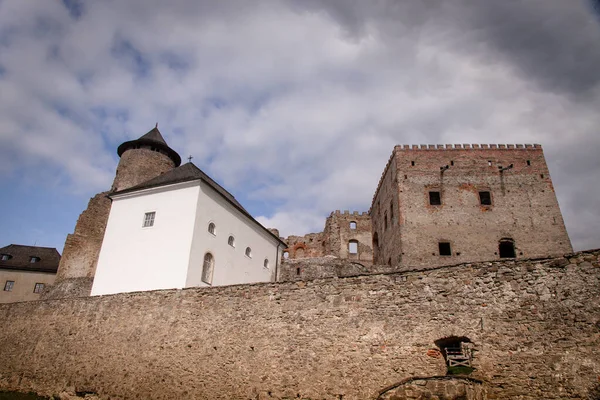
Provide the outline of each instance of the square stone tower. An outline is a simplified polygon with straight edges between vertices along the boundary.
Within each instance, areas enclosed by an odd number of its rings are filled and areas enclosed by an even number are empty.
[[[563,220],[543,153],[540,145],[466,145],[444,145],[396,146],[381,177],[370,211],[373,228],[373,243],[374,263],[395,266],[399,269],[420,268],[499,259],[544,257],[572,252],[572,247]]]

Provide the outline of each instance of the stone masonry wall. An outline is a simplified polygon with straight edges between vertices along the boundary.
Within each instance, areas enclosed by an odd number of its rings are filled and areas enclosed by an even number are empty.
[[[528,258],[562,254],[573,251],[567,234],[542,150],[540,145],[423,145],[419,146],[396,146],[390,163],[386,168],[373,202],[374,210],[380,202],[384,211],[372,212],[373,226],[377,233],[382,256],[378,261],[398,260],[403,267],[452,265],[457,263],[499,259],[499,241],[505,237],[514,240],[517,258]],[[391,224],[392,229],[384,230],[388,199],[399,206],[398,224]],[[429,205],[429,191],[441,192],[441,205]],[[440,256],[438,242],[450,242],[451,256]],[[491,206],[480,205],[479,191],[490,191]]]
[[[157,151],[153,151],[148,148],[141,148],[137,149],[129,149],[123,153],[119,162],[111,191],[120,191],[139,184],[162,174],[174,168],[175,164],[167,155]]]
[[[421,393],[432,378],[445,375],[446,365],[436,349],[435,340],[451,336],[469,337],[474,347],[472,386],[452,389],[474,392],[466,398],[511,399],[563,399],[584,398],[600,378],[600,250],[553,259],[489,262],[408,272],[307,281],[159,291],[7,304],[0,305],[0,320],[5,321],[0,332],[0,389],[38,392],[44,394],[66,392],[94,392],[104,399],[374,399],[391,391],[406,393],[414,383]],[[451,387],[432,384],[431,393],[450,391]]]

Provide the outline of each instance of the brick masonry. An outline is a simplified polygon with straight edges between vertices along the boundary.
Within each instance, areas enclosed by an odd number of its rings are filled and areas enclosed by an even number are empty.
[[[375,263],[396,264],[404,268],[424,266],[430,267],[460,263],[499,259],[499,241],[504,238],[514,239],[517,259],[562,254],[572,251],[541,146],[537,145],[423,145],[418,146],[396,146],[380,180],[371,208],[374,241],[378,244],[375,250]],[[451,246],[451,256],[440,256],[438,242],[448,242]],[[429,205],[429,191],[441,193],[441,205]],[[490,191],[491,205],[480,205],[479,191]]]
[[[466,399],[562,399],[585,398],[600,379],[600,250],[547,259],[485,262],[405,272],[305,281],[159,291],[6,304],[0,305],[0,320],[5,321],[0,332],[0,389],[34,391],[43,394],[66,392],[96,392],[100,398],[145,399],[357,399],[394,398],[414,386],[431,399],[434,393],[469,393]],[[450,336],[466,336],[475,346],[471,383],[432,384],[433,378],[445,375],[444,359],[438,356],[435,340]]]

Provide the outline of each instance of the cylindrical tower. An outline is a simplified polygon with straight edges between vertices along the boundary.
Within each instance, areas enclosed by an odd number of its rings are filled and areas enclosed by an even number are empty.
[[[181,159],[178,153],[169,147],[159,131],[156,127],[138,139],[122,143],[118,148],[117,152],[120,157],[120,161],[118,165],[115,178],[110,191],[120,191],[137,185],[162,174],[181,164]]]
[[[110,192],[102,192],[90,199],[87,209],[83,211],[78,220],[73,234],[67,236],[63,252],[54,285],[50,286],[41,297],[46,299],[85,296],[90,294],[94,276],[108,218],[110,212],[111,202],[107,195],[111,192],[127,189],[158,176],[181,164],[181,158],[174,150],[169,147],[156,127],[137,140],[127,141],[119,146],[117,152],[121,158],[117,168],[116,175]]]

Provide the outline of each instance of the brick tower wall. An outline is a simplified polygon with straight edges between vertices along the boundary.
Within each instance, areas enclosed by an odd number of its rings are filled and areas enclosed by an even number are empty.
[[[55,283],[46,290],[42,298],[49,299],[86,296],[90,294],[94,276],[112,201],[107,197],[110,192],[102,192],[90,199],[88,206],[79,217],[73,234],[67,236]],[[116,174],[111,191],[123,190],[158,176],[174,167],[173,161],[165,154],[145,148],[127,150],[123,153],[117,168]]]
[[[499,241],[503,238],[514,239],[516,258],[532,258],[571,252],[572,248],[562,217],[541,146],[537,145],[424,145],[418,146],[396,146],[380,182],[372,207],[373,228],[379,243],[379,263],[391,260],[404,268],[427,265],[432,267],[467,262],[499,259]],[[386,231],[384,203],[388,209],[390,201],[398,210]],[[438,244],[441,241],[450,243],[451,256],[440,256]],[[429,191],[438,191],[441,195],[441,205],[430,205]],[[491,205],[480,205],[479,191],[490,191]],[[513,167],[501,172],[499,167],[507,168],[511,163]],[[449,166],[443,171],[439,168]]]
[[[360,263],[369,264],[373,264],[373,256],[371,230],[371,218],[367,212],[354,212],[344,211],[343,213],[338,210],[331,213],[326,222],[324,233],[328,240],[328,254],[336,256],[342,259],[354,260]],[[358,242],[358,254],[352,254],[349,251],[349,243],[352,239]],[[350,223],[356,223],[356,227],[352,228]]]

